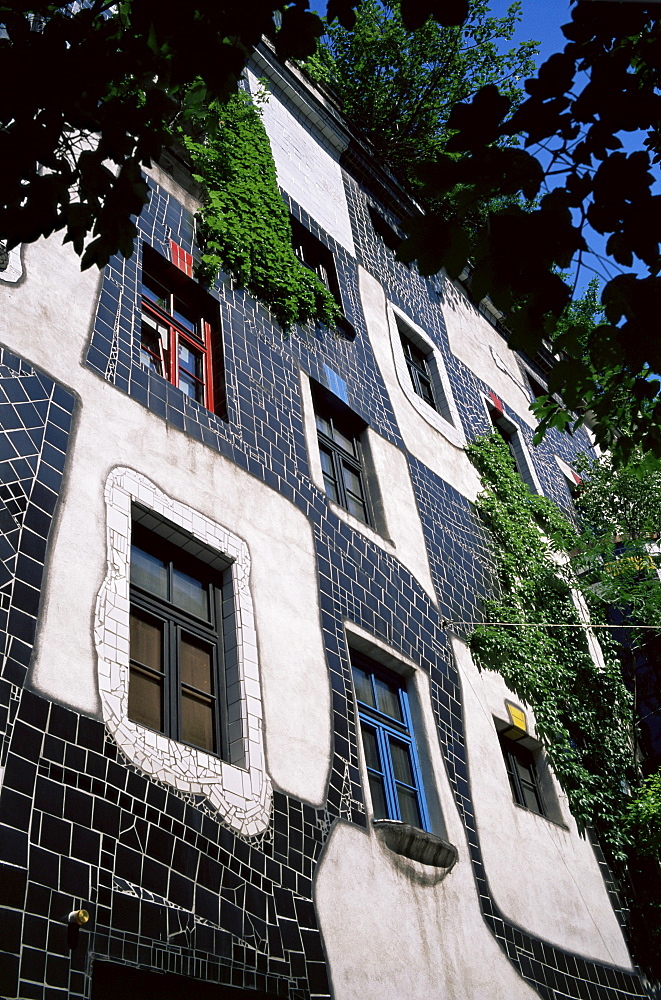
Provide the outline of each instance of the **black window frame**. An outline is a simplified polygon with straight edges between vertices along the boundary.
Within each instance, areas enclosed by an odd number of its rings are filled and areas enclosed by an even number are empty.
[[[440,413],[440,409],[434,384],[434,379],[432,370],[428,360],[429,356],[409,337],[398,323],[398,329],[406,363],[415,393],[430,407]],[[425,393],[424,389],[425,383],[428,387],[429,398]]]
[[[399,313],[393,310],[396,327],[404,360],[408,371],[409,379],[415,394],[449,424],[455,427],[455,419],[449,400],[449,392],[443,385],[439,369],[440,364],[433,347],[425,342]],[[425,394],[423,386],[427,383],[431,399]]]
[[[313,272],[332,295],[341,311],[336,324],[338,332],[346,339],[351,340],[355,338],[355,329],[345,315],[344,305],[333,251],[328,247],[300,221],[294,216],[290,214],[290,220],[292,236],[292,247],[297,257],[304,266]]]
[[[519,806],[544,818],[548,818],[548,811],[545,803],[535,759],[535,754],[530,748],[500,733],[499,738],[501,748],[514,801]],[[537,808],[532,807],[526,795],[527,789],[533,797]],[[522,776],[522,768],[527,771],[528,777]]]
[[[136,547],[166,564],[167,596],[162,597],[139,585],[132,579],[130,585],[130,619],[136,616],[161,626],[162,725],[158,729],[131,715],[131,679],[134,671],[156,678],[159,673],[148,665],[138,662],[130,653],[128,717],[134,723],[224,760],[228,759],[228,724],[224,658],[223,591],[230,569],[220,570],[188,552],[178,544],[145,527],[134,519],[132,526],[131,548]],[[187,690],[200,700],[213,702],[212,715],[213,747],[203,746],[183,737],[182,693]],[[211,661],[211,692],[206,692],[183,682],[181,666],[181,636],[186,636],[209,649]],[[207,596],[209,614],[208,621],[183,608],[173,600],[173,576],[175,568],[203,583]]]
[[[331,471],[325,471],[322,458],[322,472],[327,496],[349,513],[371,528],[376,528],[365,470],[365,459],[361,439],[366,427],[350,410],[330,393],[319,386],[313,386],[313,399],[320,459],[323,452],[330,457]],[[357,477],[361,492],[360,496],[348,489],[343,472],[344,468],[348,469]],[[365,518],[361,517],[352,510],[349,503],[349,497],[354,497],[364,506]],[[352,443],[352,451],[347,451],[334,436],[335,432]],[[320,419],[329,425],[330,434],[319,425]],[[329,488],[329,480],[333,483],[334,491]]]
[[[521,440],[520,430],[509,422],[500,409],[488,402],[487,407],[490,420],[494,430],[498,433],[507,446],[517,472],[532,493],[538,493],[537,487],[530,469]]]

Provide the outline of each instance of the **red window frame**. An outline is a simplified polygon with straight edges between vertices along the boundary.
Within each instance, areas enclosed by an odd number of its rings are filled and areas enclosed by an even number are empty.
[[[212,325],[204,315],[198,297],[204,293],[195,282],[150,248],[144,247],[143,257],[142,316],[148,318],[148,326],[155,325],[151,331],[152,343],[145,337],[145,329],[141,326],[141,360],[158,374],[209,410],[214,411],[212,348]],[[155,284],[164,293],[158,302],[146,292],[147,282],[151,278],[152,292],[156,293]],[[182,358],[182,349],[194,358]]]

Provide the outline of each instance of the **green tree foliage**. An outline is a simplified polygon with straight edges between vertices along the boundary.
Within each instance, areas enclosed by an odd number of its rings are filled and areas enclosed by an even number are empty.
[[[658,462],[644,459],[638,453],[624,467],[616,468],[610,455],[591,462],[583,457],[576,466],[584,477],[575,501],[582,529],[573,553],[574,569],[605,607],[614,607],[632,624],[661,626],[661,587],[656,570],[661,564],[657,541],[661,533],[661,469]],[[633,636],[634,643],[643,644],[647,636],[643,630]]]
[[[469,0],[467,21],[461,26],[443,26],[431,18],[411,32],[405,25],[399,3],[366,0],[358,7],[355,25],[350,31],[337,22],[328,25],[315,55],[304,63],[309,74],[333,87],[349,120],[361,130],[379,157],[403,178],[415,180],[414,166],[442,151],[448,138],[447,119],[454,104],[471,98],[483,85],[494,82],[516,107],[523,96],[522,80],[533,73],[537,42],[526,42],[502,52],[502,44],[511,41],[520,16],[521,2],[512,3],[504,17],[489,17],[489,0]]]
[[[648,777],[639,791],[637,798],[630,804],[626,819],[626,827],[637,844],[640,853],[661,859],[661,771]],[[661,911],[661,900],[658,907]]]
[[[607,857],[620,879],[631,909],[631,934],[636,956],[652,977],[661,978],[661,787],[658,775],[642,782],[636,759],[632,696],[623,682],[617,644],[606,628],[597,630],[603,661],[594,662],[584,627],[570,627],[584,624],[571,591],[581,595],[591,624],[605,624],[609,602],[629,611],[635,599],[647,614],[653,601],[658,610],[660,585],[647,551],[651,530],[661,516],[661,474],[632,462],[626,470],[615,470],[610,459],[583,465],[589,475],[579,500],[580,525],[572,524],[551,500],[531,493],[518,474],[506,444],[498,434],[477,438],[466,450],[482,478],[483,490],[476,503],[477,513],[490,534],[496,574],[494,596],[484,605],[487,623],[476,628],[469,642],[479,666],[497,671],[522,701],[533,709],[538,734],[580,828],[595,827]],[[612,570],[630,556],[616,551],[616,537],[641,544],[636,554],[647,562],[630,574]],[[584,572],[587,556],[592,560],[589,575]]]
[[[0,112],[0,161],[4,167],[0,197],[0,242],[9,247],[60,231],[82,257],[82,267],[103,266],[114,252],[130,255],[137,231],[131,217],[139,214],[149,195],[141,171],[177,136],[179,127],[218,101],[224,103],[235,90],[251,52],[265,34],[272,39],[281,58],[304,58],[312,53],[323,28],[320,18],[308,10],[308,0],[263,0],[259,2],[200,0],[185,4],[164,0],[89,0],[84,5],[33,0],[0,3],[0,64],[7,82]],[[442,23],[458,23],[467,13],[467,0],[403,0],[402,12],[409,27],[422,24],[431,14]],[[328,17],[351,27],[359,0],[330,0]]]
[[[299,261],[292,248],[292,235],[288,214],[279,191],[271,149],[259,112],[245,91],[231,96],[226,104],[215,102],[192,120],[193,134],[183,131],[181,137],[206,194],[198,228],[198,238],[202,251],[201,276],[212,282],[220,269],[227,272],[252,295],[269,306],[278,322],[286,329],[296,322],[319,320],[332,328],[338,318],[339,309],[332,295],[315,274]]]
[[[478,300],[486,294],[508,318],[513,346],[534,353],[546,335],[564,355],[551,376],[551,390],[561,392],[570,408],[590,409],[597,415],[596,438],[623,463],[637,446],[661,456],[661,399],[659,381],[650,375],[661,370],[661,341],[650,333],[650,324],[661,303],[660,250],[661,195],[653,194],[652,160],[661,160],[660,89],[657,69],[661,27],[656,7],[640,3],[614,4],[605,0],[575,3],[572,22],[563,28],[568,41],[563,52],[554,54],[525,85],[528,97],[512,115],[510,100],[492,85],[484,86],[470,103],[455,105],[446,125],[455,131],[442,154],[420,170],[426,199],[435,199],[443,210],[418,221],[402,251],[404,259],[417,259],[428,274],[444,266],[456,277],[470,255],[473,264],[472,291]],[[606,236],[606,262],[614,275],[605,282],[601,297],[605,316],[585,342],[581,324],[558,327],[572,292],[558,272],[584,259],[590,250],[591,231]],[[530,211],[506,202],[492,209],[477,234],[474,228],[474,206],[500,198],[537,199]],[[644,135],[640,150],[623,152],[621,134],[638,130]],[[526,148],[507,147],[502,139],[520,134]],[[528,151],[542,148],[543,158]],[[633,271],[634,260],[643,274]]]

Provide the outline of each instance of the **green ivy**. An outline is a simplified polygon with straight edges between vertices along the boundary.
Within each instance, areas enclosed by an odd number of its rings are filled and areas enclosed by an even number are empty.
[[[300,262],[293,250],[289,216],[278,188],[276,172],[269,141],[259,112],[246,93],[240,92],[231,97],[226,105],[217,102],[193,115],[189,127],[181,132],[181,138],[192,159],[196,180],[204,186],[205,202],[198,217],[198,239],[202,252],[198,275],[211,283],[220,269],[230,274],[235,281],[267,306],[285,330],[296,324],[315,320],[334,328],[339,317],[340,310],[333,296],[313,272]]]
[[[497,433],[477,439],[466,451],[482,477],[483,491],[477,501],[478,514],[491,533],[499,593],[486,604],[486,621],[521,623],[505,626],[487,624],[476,628],[469,643],[480,667],[498,671],[512,691],[534,711],[537,732],[580,828],[594,826],[614,857],[622,859],[629,842],[623,818],[629,803],[628,787],[635,781],[632,724],[632,698],[622,680],[620,662],[606,630],[599,637],[604,655],[604,665],[597,665],[591,656],[585,631],[579,628],[545,628],[546,623],[563,626],[582,624],[570,587],[571,571],[564,554],[576,546],[576,531],[552,500],[531,493],[518,474],[506,445]]]
[[[476,502],[477,511],[492,540],[496,594],[485,604],[486,624],[477,627],[469,641],[479,667],[498,671],[512,691],[534,712],[537,732],[580,829],[595,827],[610,865],[617,875],[630,912],[629,935],[635,958],[651,979],[661,983],[661,774],[642,782],[634,753],[633,700],[623,681],[617,647],[608,629],[598,630],[604,665],[596,664],[590,653],[584,628],[546,627],[582,624],[571,590],[580,590],[593,624],[606,623],[607,600],[622,608],[631,601],[634,581],[608,571],[614,563],[601,560],[601,583],[594,587],[594,573],[577,580],[571,563],[582,569],[596,533],[607,534],[597,514],[621,532],[625,518],[629,542],[635,529],[648,539],[657,508],[652,500],[638,496],[638,487],[628,474],[621,483],[603,461],[583,493],[583,513],[591,509],[593,526],[580,532],[550,499],[531,493],[517,472],[507,445],[497,433],[477,438],[466,450],[482,479],[483,490]],[[657,605],[644,588],[645,613]]]

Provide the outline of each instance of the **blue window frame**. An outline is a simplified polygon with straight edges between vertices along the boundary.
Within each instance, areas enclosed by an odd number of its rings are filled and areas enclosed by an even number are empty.
[[[400,820],[418,828],[430,830],[429,820],[414,737],[406,688],[403,680],[363,654],[352,650],[351,657],[353,677],[359,713],[361,732],[374,818]]]

